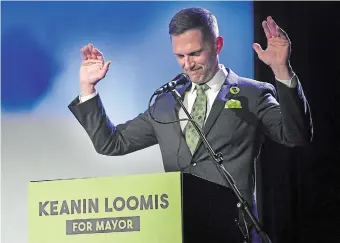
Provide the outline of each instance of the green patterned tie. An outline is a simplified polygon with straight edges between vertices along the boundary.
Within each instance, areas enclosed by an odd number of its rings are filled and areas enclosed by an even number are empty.
[[[207,98],[205,92],[210,87],[206,84],[202,84],[204,85],[196,85],[195,89],[197,90],[197,96],[194,104],[192,108],[191,115],[194,121],[196,121],[202,129],[205,120],[207,107]],[[192,124],[189,120],[185,128],[185,136],[187,144],[192,154],[193,154],[196,148],[200,138],[199,135],[196,130]]]

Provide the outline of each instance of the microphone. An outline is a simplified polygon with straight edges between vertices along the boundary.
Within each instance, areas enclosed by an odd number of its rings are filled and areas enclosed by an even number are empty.
[[[182,74],[179,74],[171,81],[162,86],[154,92],[154,95],[156,95],[167,92],[170,92],[175,89],[178,85],[182,85],[186,84],[189,80],[189,77],[184,73],[180,73]]]

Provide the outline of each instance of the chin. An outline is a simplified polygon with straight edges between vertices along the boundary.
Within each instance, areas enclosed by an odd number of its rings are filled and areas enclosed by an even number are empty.
[[[202,80],[200,79],[191,79],[190,78],[191,82],[198,84],[202,83]]]
[[[205,77],[201,76],[200,78],[192,79],[190,80],[194,83],[199,84],[206,83],[207,81],[207,79]]]
[[[193,78],[189,76],[190,80],[194,83],[198,84],[203,83],[205,82],[205,78],[202,74],[201,76]]]

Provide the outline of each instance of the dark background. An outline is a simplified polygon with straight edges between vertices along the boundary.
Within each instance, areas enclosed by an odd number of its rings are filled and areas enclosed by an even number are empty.
[[[261,163],[263,180],[263,225],[273,242],[277,243],[300,242],[340,242],[340,219],[337,207],[340,197],[339,181],[340,145],[339,139],[340,123],[339,81],[340,73],[339,63],[340,53],[340,20],[339,15],[340,3],[336,2],[254,2],[255,41],[265,48],[266,41],[261,23],[268,16],[272,16],[276,22],[288,35],[292,43],[291,65],[299,78],[311,107],[314,127],[314,139],[311,145],[303,148],[289,149],[270,141],[266,141]],[[255,79],[275,84],[271,70],[255,57]]]

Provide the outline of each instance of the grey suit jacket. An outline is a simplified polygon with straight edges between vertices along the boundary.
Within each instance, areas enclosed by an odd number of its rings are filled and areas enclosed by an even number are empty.
[[[240,191],[248,202],[252,205],[252,194],[254,187],[253,168],[261,149],[265,134],[275,141],[290,147],[308,144],[312,138],[312,124],[309,106],[303,92],[300,81],[296,88],[289,88],[281,83],[277,82],[277,92],[273,85],[238,76],[229,68],[227,77],[213,105],[204,127],[204,132],[213,149],[217,152],[221,152],[224,157],[224,166],[234,178]],[[123,124],[114,125],[107,116],[99,95],[92,99],[80,104],[77,96],[68,107],[83,127],[91,139],[95,149],[100,154],[112,156],[127,154],[159,143],[165,170],[166,172],[179,171],[191,173],[205,179],[227,186],[225,180],[212,162],[207,151],[202,143],[192,156],[189,150],[179,123],[169,124],[160,124],[152,120],[146,111],[135,118]],[[179,106],[170,93],[162,95],[156,100],[151,109],[155,118],[162,121],[172,121],[178,118]],[[242,108],[225,108],[225,104],[230,98],[241,101]],[[177,89],[182,96],[191,87],[191,82]],[[229,89],[236,85],[241,91],[237,94],[232,94]],[[198,163],[193,167],[193,162]],[[280,99],[280,105],[276,99]]]

